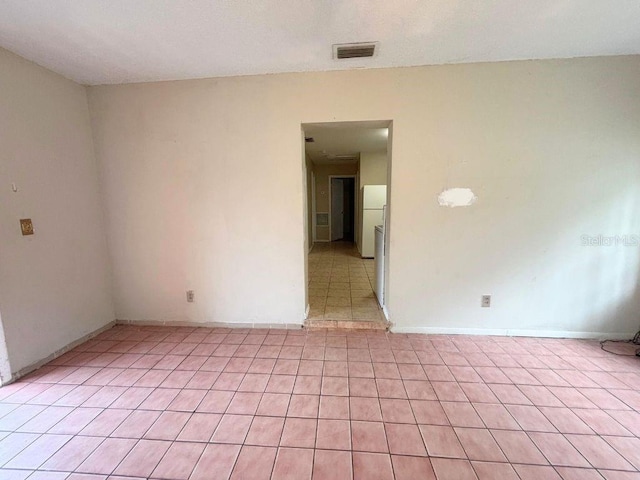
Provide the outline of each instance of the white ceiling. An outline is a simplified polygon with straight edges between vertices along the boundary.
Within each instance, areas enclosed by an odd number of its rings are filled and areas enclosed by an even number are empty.
[[[315,164],[334,164],[355,163],[359,158],[360,153],[381,152],[387,150],[388,134],[388,122],[350,122],[344,123],[308,124],[303,125],[305,136],[314,138],[314,143],[305,143],[305,151]]]
[[[530,59],[629,54],[640,54],[640,0],[236,0],[2,0],[0,4],[0,46],[84,84],[101,84],[302,71],[312,71]],[[379,40],[379,55],[372,59],[332,60],[332,44]]]

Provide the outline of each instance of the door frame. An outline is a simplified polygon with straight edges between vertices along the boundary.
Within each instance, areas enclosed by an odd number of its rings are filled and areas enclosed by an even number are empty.
[[[338,174],[334,175],[328,175],[329,190],[329,216],[328,220],[329,226],[329,243],[332,243],[332,230],[332,178],[354,178],[354,216],[353,214],[354,222],[354,244],[356,243],[358,227],[358,193],[359,189],[357,183],[357,174],[348,174],[341,175]]]
[[[393,169],[393,153],[394,143],[393,139],[394,125],[393,118],[373,120],[355,120],[336,121],[334,116],[332,119],[301,122],[300,143],[302,155],[302,191],[306,192],[306,156],[305,127],[322,125],[343,126],[369,128],[388,128],[387,151],[388,164],[387,171],[387,205],[386,218],[384,275],[385,279],[383,312],[386,319],[390,322],[390,314],[388,310],[389,299],[393,297],[390,279],[390,258],[393,253],[391,248],[392,212],[392,206],[391,197],[394,186]],[[303,272],[304,284],[304,300],[305,320],[307,319],[309,310],[308,295],[308,249],[304,248],[303,256],[304,260]],[[358,172],[355,181],[356,194],[355,201],[355,208],[359,209],[360,180]],[[307,196],[303,194],[303,207],[302,218],[307,220]],[[359,212],[355,214],[355,229],[359,229],[360,223]],[[308,228],[305,224],[303,236],[308,235]],[[351,175],[336,175],[340,177],[348,177]],[[315,223],[316,217],[311,220]]]
[[[312,169],[311,174],[311,219],[307,219],[312,222],[312,233],[310,241],[309,251],[311,251],[316,241],[317,233],[317,218],[316,195],[316,184],[315,173]]]

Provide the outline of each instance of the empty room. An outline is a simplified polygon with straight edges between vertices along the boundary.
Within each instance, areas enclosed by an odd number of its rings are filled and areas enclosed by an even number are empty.
[[[640,3],[636,0],[396,0],[231,1],[223,0],[7,0],[0,3],[0,480],[69,480],[640,480]]]

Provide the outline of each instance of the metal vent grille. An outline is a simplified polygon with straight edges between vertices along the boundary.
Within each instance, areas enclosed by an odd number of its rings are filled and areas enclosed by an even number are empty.
[[[329,214],[327,213],[322,213],[318,212],[317,214],[316,212],[316,226],[328,226],[329,224]]]
[[[369,43],[343,44],[334,45],[334,58],[338,59],[363,58],[372,57],[376,54],[377,42],[371,42]]]

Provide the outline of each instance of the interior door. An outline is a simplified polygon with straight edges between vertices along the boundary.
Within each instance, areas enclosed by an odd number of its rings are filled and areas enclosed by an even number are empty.
[[[343,179],[337,178],[331,178],[331,241],[339,240],[344,237],[344,190]]]

